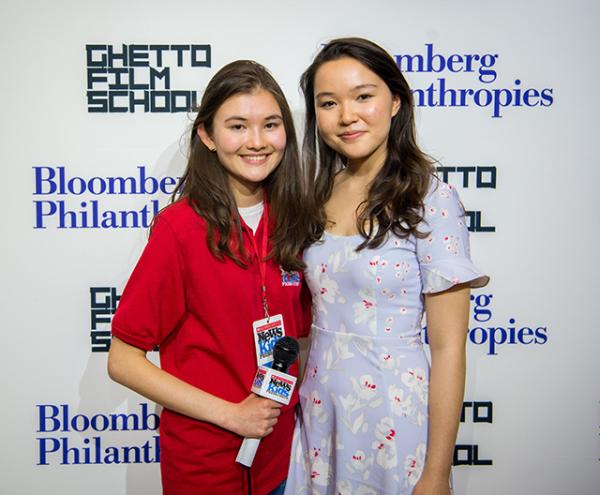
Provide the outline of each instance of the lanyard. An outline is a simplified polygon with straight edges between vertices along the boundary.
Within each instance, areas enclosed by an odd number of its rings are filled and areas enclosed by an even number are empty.
[[[264,208],[262,220],[263,220],[263,235],[261,245],[261,249],[260,253],[254,235],[250,235],[251,242],[258,259],[261,282],[261,294],[264,313],[264,317],[268,319],[269,317],[269,311],[267,298],[266,279],[266,261],[268,245],[269,222],[268,207],[266,200],[264,202]]]

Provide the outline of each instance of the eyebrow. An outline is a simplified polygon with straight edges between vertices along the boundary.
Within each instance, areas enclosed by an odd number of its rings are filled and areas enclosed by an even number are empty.
[[[245,122],[249,120],[248,119],[244,117],[240,116],[232,116],[225,119],[225,123],[233,120],[237,121],[241,121]],[[265,121],[274,120],[283,120],[282,116],[278,114],[274,114],[264,118]]]
[[[377,88],[377,85],[373,83],[364,83],[366,84],[361,84],[354,87],[351,91],[355,91],[367,88]],[[334,93],[325,91],[326,92],[321,92],[316,95],[315,94],[315,98],[318,98],[326,96],[330,96],[334,95]]]

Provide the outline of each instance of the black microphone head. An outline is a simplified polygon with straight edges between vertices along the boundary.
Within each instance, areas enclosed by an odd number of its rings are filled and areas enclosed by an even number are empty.
[[[299,354],[299,345],[296,339],[285,335],[276,342],[273,351],[273,362],[272,369],[286,373],[291,365],[297,358]]]

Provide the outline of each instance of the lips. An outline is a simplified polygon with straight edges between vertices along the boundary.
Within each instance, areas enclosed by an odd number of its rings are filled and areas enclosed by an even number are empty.
[[[365,132],[366,131],[362,131],[356,130],[358,131],[347,131],[343,133],[339,134],[340,139],[344,140],[345,141],[352,141],[357,139],[361,137]]]

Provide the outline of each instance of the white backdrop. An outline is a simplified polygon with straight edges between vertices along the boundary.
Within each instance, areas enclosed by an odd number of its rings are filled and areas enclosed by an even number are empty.
[[[184,136],[191,121],[187,113],[145,112],[141,103],[131,112],[90,112],[88,90],[97,91],[95,108],[117,76],[94,71],[93,63],[110,48],[119,53],[124,45],[167,45],[165,49],[135,48],[135,60],[154,65],[158,90],[165,89],[167,67],[171,91],[200,92],[217,68],[237,58],[253,58],[269,67],[283,87],[300,122],[303,111],[297,81],[321,43],[333,37],[355,35],[371,38],[396,55],[422,55],[427,70],[427,45],[431,45],[433,72],[417,72],[417,57],[407,77],[413,88],[423,90],[425,105],[417,107],[419,134],[424,149],[438,158],[472,214],[472,249],[475,262],[493,277],[489,287],[475,291],[470,335],[465,417],[459,433],[455,482],[457,494],[590,495],[600,493],[600,365],[597,357],[600,335],[591,314],[598,297],[598,217],[597,99],[598,3],[591,1],[432,1],[428,2],[331,0],[241,2],[157,1],[4,1],[0,4],[2,78],[1,161],[4,190],[1,303],[3,316],[0,426],[2,433],[0,492],[10,494],[159,494],[160,486],[154,446],[154,405],[108,380],[106,372],[105,334],[90,334],[108,331],[112,308],[146,240],[146,228],[118,228],[121,210],[152,210],[153,199],[165,205],[167,194],[108,194],[108,178],[131,177],[139,189],[141,173],[159,180],[182,173]],[[440,87],[470,90],[462,107],[450,107],[448,91],[441,106]],[[209,66],[192,66],[189,46],[210,45]],[[149,83],[149,67],[135,67],[133,84]],[[63,193],[53,175],[64,173],[72,191]],[[480,55],[479,64],[465,72],[466,55]],[[77,212],[75,224],[67,214],[60,229],[60,207]],[[92,228],[95,207],[107,228]],[[86,45],[107,46],[95,51],[88,67]],[[127,223],[143,222],[143,215],[130,213]],[[127,97],[116,95],[116,106],[127,108]],[[454,60],[441,71],[439,56]],[[145,179],[146,191],[151,191],[154,179]],[[162,67],[155,58],[162,49]],[[133,414],[126,421],[118,413]]]

